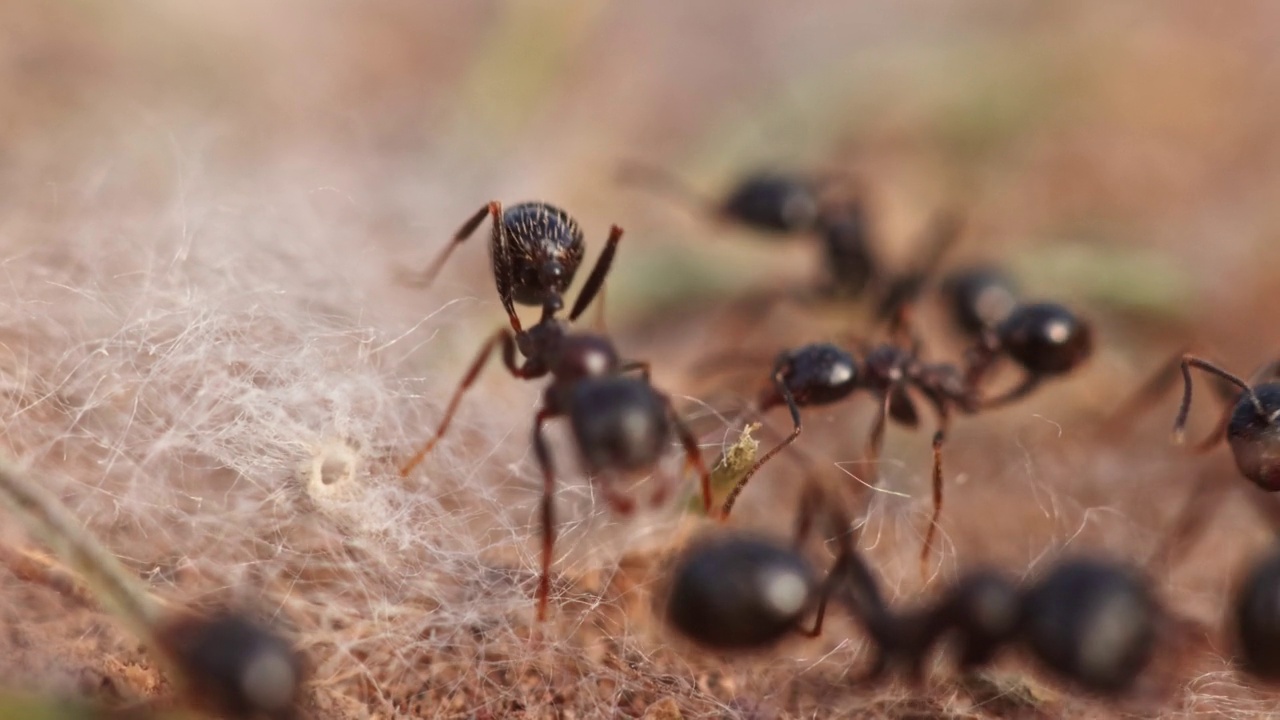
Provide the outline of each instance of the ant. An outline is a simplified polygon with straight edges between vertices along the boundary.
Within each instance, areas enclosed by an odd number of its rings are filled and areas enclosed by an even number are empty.
[[[495,218],[491,246],[495,279],[513,327],[500,329],[485,342],[453,394],[436,433],[399,469],[407,477],[443,439],[464,394],[472,386],[491,355],[500,348],[503,365],[512,376],[522,379],[551,378],[534,421],[533,445],[543,478],[541,509],[542,541],[541,573],[537,593],[537,620],[545,620],[550,590],[550,568],[555,537],[553,506],[555,470],[543,431],[547,420],[567,416],[584,466],[591,475],[604,474],[600,487],[609,506],[620,515],[634,510],[633,500],[615,489],[613,481],[621,474],[653,467],[673,434],[679,437],[686,455],[686,470],[692,465],[699,473],[706,512],[711,515],[710,477],[692,433],[674,410],[670,398],[651,385],[648,362],[623,362],[610,339],[598,334],[570,332],[567,322],[555,316],[563,306],[562,296],[582,257],[581,235],[576,224],[561,211],[541,203],[520,205],[504,215],[498,203],[491,203],[460,228],[452,244],[441,255],[427,275],[432,277],[452,247],[466,239],[488,213]],[[614,225],[605,249],[577,298],[568,320],[573,321],[587,308],[602,286],[623,231]],[[511,303],[542,304],[543,314],[537,325],[522,329]],[[639,370],[640,378],[626,375]],[[517,350],[524,360],[517,363]]]
[[[984,569],[967,572],[942,598],[930,605],[897,616],[898,632],[892,644],[896,659],[918,681],[933,647],[947,637],[952,638],[961,672],[988,665],[1002,649],[1020,644],[1030,651],[1044,668],[1092,692],[1111,696],[1127,691],[1152,660],[1163,612],[1144,579],[1127,566],[1096,558],[1073,558],[1059,562],[1046,575],[1026,587],[1019,587],[999,572]]]
[[[1235,643],[1239,656],[1236,661],[1246,673],[1268,682],[1280,681],[1280,592],[1280,553],[1273,548],[1267,555],[1254,563],[1243,582],[1235,589],[1233,615]]]
[[[427,287],[432,283],[453,251],[472,236],[486,216],[493,218],[489,246],[492,272],[500,299],[514,332],[520,335],[523,329],[514,305],[541,306],[545,312],[554,313],[563,309],[563,296],[574,279],[585,254],[584,235],[578,223],[562,209],[543,202],[523,202],[504,209],[501,203],[493,200],[479,210],[460,227],[451,240],[414,282],[418,287]],[[611,228],[606,245],[569,315],[569,320],[576,320],[599,292],[610,267],[623,231],[616,225]]]
[[[816,343],[781,352],[776,358],[770,375],[771,385],[765,389],[752,410],[759,413],[785,404],[790,412],[794,428],[788,436],[760,457],[736,483],[723,504],[722,515],[727,516],[751,477],[782,450],[793,443],[802,432],[800,407],[829,405],[844,400],[858,390],[865,390],[877,397],[879,407],[869,440],[867,459],[873,468],[878,461],[888,418],[911,429],[919,426],[919,414],[909,391],[918,391],[933,408],[938,421],[933,438],[933,511],[921,555],[922,564],[928,561],[942,508],[943,492],[942,451],[953,410],[968,415],[1020,400],[1046,378],[1065,373],[1089,357],[1092,346],[1090,326],[1061,306],[1045,303],[1020,305],[972,350],[965,368],[952,363],[923,361],[919,339],[912,337],[910,343],[861,344],[862,359],[831,343]],[[980,385],[993,362],[1006,355],[1019,363],[1028,374],[1024,382],[997,398],[980,397]]]
[[[868,635],[880,646],[887,642],[891,619],[874,573],[854,547],[846,514],[811,481],[802,494],[792,545],[748,531],[724,531],[693,542],[674,562],[662,617],[681,635],[703,647],[718,651],[748,651],[769,648],[794,632],[811,638],[821,634],[826,607],[833,596],[860,621]],[[837,542],[837,558],[823,578],[800,550],[817,520],[825,522],[824,531]],[[803,620],[813,615],[813,627],[804,627]]]

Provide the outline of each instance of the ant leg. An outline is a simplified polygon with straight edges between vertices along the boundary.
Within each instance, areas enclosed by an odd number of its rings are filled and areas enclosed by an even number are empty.
[[[1026,397],[1039,387],[1044,379],[1038,375],[1028,375],[1022,382],[1004,393],[995,397],[979,400],[977,404],[978,409],[989,410],[1013,403]]]
[[[899,385],[895,383],[888,388],[880,400],[865,455],[865,462],[871,469],[873,487],[879,485],[879,461],[891,405]]]
[[[960,235],[963,225],[961,218],[955,211],[941,211],[934,216],[925,232],[926,249],[917,256],[923,258],[916,266],[899,274],[890,280],[878,304],[876,315],[880,320],[890,320],[890,334],[895,337],[910,324],[910,308],[919,298],[936,273],[939,266]]]
[[[943,504],[943,480],[941,451],[949,424],[949,415],[945,405],[939,404],[939,425],[932,442],[933,460],[933,474],[932,478],[933,500],[934,507],[920,556],[922,580],[928,578],[928,563],[939,522]]]
[[[666,407],[669,418],[682,444],[686,457],[684,467],[684,472],[692,468],[698,473],[705,514],[709,517],[713,517],[713,496],[709,470],[703,458],[695,437],[676,411],[669,397],[662,394],[662,400]],[[728,511],[724,510],[717,519],[723,521],[727,519]],[[647,362],[644,366],[647,377]]]
[[[745,486],[756,472],[783,449],[795,441],[802,431],[802,426],[799,408],[790,390],[786,386],[781,377],[782,367],[775,367],[773,377],[776,388],[788,407],[794,424],[794,429],[785,439],[768,451],[765,455],[758,459],[738,481],[728,494],[721,509],[721,520],[727,520],[732,508]]]
[[[1163,364],[1109,417],[1100,424],[1101,433],[1112,437],[1127,425],[1129,420],[1154,403],[1172,387],[1178,378],[1180,367],[1184,351],[1174,355]]]
[[[447,407],[440,425],[436,432],[400,469],[400,476],[407,477],[435,447],[445,434],[460,403],[462,397],[477,378],[493,351],[501,343],[504,365],[515,377],[525,377],[526,373],[515,364],[515,338],[508,330],[502,329],[497,332],[484,344],[457,388]]]
[[[662,193],[684,204],[692,210],[718,214],[717,204],[694,191],[675,175],[665,170],[636,161],[624,161],[619,167],[616,178],[621,184],[638,185]]]
[[[542,532],[541,560],[539,582],[536,596],[537,606],[536,618],[539,623],[546,619],[550,590],[550,570],[555,539],[554,506],[554,468],[549,449],[543,432],[545,421],[560,414],[549,408],[543,408],[537,413],[534,423],[533,443],[536,457],[543,476],[543,491],[540,509]]]
[[[1202,470],[1196,484],[1190,492],[1170,530],[1160,542],[1147,564],[1149,567],[1166,566],[1181,559],[1203,533],[1209,519],[1214,516],[1225,500],[1230,487],[1212,472]]]
[[[426,269],[415,277],[407,280],[409,284],[415,287],[425,288],[430,286],[438,275],[444,264],[456,247],[470,238],[486,216],[492,216],[496,226],[501,226],[502,220],[502,208],[499,202],[493,201],[481,208],[458,229],[447,244]]]
[[[1250,400],[1257,414],[1261,416],[1265,414],[1260,401],[1248,383],[1234,375],[1204,359],[1188,354],[1183,354],[1181,362],[1181,370],[1184,381],[1184,393],[1178,414],[1175,420],[1173,433],[1175,443],[1182,444],[1185,434],[1185,426],[1188,418],[1192,397],[1192,383],[1190,369],[1194,367],[1223,379],[1239,387]]]
[[[579,293],[569,317],[570,320],[576,320],[586,309],[601,289],[612,264],[618,245],[623,234],[623,230],[615,224],[611,230],[605,246],[586,282]]]

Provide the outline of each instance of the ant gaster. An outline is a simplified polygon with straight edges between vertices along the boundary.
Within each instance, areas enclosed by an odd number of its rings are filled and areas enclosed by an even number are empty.
[[[768,648],[792,633],[816,638],[821,632],[826,606],[833,597],[859,621],[873,641],[883,646],[891,623],[876,577],[854,547],[846,514],[811,482],[802,494],[792,545],[748,531],[722,531],[692,542],[673,563],[663,616],[669,625],[683,636],[704,647],[718,651],[747,651]],[[828,572],[822,577],[801,551],[816,521],[822,521],[824,533],[835,538],[838,556]],[[812,615],[813,627],[804,627],[803,621]]]
[[[969,384],[980,384],[1000,358],[1008,358],[1022,368],[1025,379],[1004,394],[984,401],[983,408],[990,408],[1020,400],[1030,394],[1045,381],[1073,372],[1093,354],[1093,331],[1089,323],[1064,306],[1049,301],[1017,304],[1008,315],[993,329],[985,331],[975,346],[968,351],[967,372]]]
[[[1273,683],[1280,681],[1280,553],[1274,547],[1262,558],[1254,563],[1234,593],[1233,624],[1234,643],[1238,654],[1236,661],[1244,671],[1261,680]]]
[[[512,376],[524,379],[551,377],[533,427],[533,447],[544,479],[541,506],[542,543],[541,571],[537,593],[537,619],[545,619],[550,591],[550,568],[555,537],[553,506],[555,469],[544,434],[544,424],[552,418],[568,416],[584,467],[596,479],[609,506],[618,514],[633,511],[635,503],[613,486],[617,475],[654,466],[674,431],[686,452],[686,469],[693,465],[700,475],[705,510],[711,515],[710,477],[692,433],[674,411],[670,399],[650,385],[647,362],[622,362],[610,339],[597,334],[569,332],[568,324],[554,315],[563,305],[561,296],[581,259],[581,235],[562,212],[541,204],[517,206],[522,213],[504,215],[495,202],[465,223],[454,238],[455,246],[473,232],[487,212],[496,218],[492,244],[494,277],[513,326],[499,330],[482,346],[449,402],[436,433],[401,467],[401,476],[407,476],[442,440],[462,399],[494,351],[500,348],[503,364]],[[607,246],[575,302],[569,320],[581,315],[601,288],[623,231],[614,225]],[[510,303],[542,300],[543,314],[537,325],[523,330]],[[579,250],[557,255],[551,249],[573,246]],[[562,270],[550,273],[546,268],[557,263]],[[638,378],[625,375],[637,369],[642,375]],[[572,262],[550,261],[550,257],[566,258]],[[576,238],[576,245],[566,243],[565,238]],[[447,248],[436,266],[449,254]],[[517,362],[517,349],[524,359]]]

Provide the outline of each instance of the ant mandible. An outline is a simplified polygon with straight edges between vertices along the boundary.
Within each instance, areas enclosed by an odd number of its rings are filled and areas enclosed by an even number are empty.
[[[491,355],[500,348],[503,364],[512,376],[523,379],[552,378],[534,422],[533,444],[543,478],[541,509],[542,541],[541,571],[537,595],[537,619],[546,618],[550,587],[550,568],[555,537],[554,511],[554,467],[544,435],[544,424],[552,418],[568,416],[583,464],[589,473],[606,475],[600,486],[608,505],[622,515],[634,509],[633,500],[616,490],[612,481],[620,474],[653,467],[674,431],[686,452],[686,469],[693,465],[700,475],[705,510],[711,515],[710,476],[691,431],[677,415],[669,398],[650,384],[647,362],[622,362],[610,339],[597,334],[569,332],[567,323],[555,316],[563,306],[562,295],[582,258],[581,234],[575,222],[561,211],[543,203],[523,203],[504,215],[499,204],[493,202],[466,222],[426,275],[430,281],[453,247],[471,235],[487,213],[495,218],[491,247],[495,280],[513,327],[499,330],[485,342],[455,391],[435,434],[400,468],[402,477],[412,472],[444,437],[465,392],[471,387]],[[569,321],[583,313],[601,288],[623,231],[614,225],[606,247],[575,302]],[[543,313],[537,325],[523,329],[512,305],[542,303]],[[642,377],[629,377],[625,373],[638,370]],[[517,350],[524,360],[517,363]]]
[[[833,597],[858,619],[871,639],[882,648],[889,638],[891,619],[874,573],[855,548],[846,513],[811,481],[804,490],[796,519],[794,541],[790,546],[773,538],[746,531],[722,531],[694,541],[673,563],[662,617],[678,633],[702,647],[717,651],[748,651],[768,648],[793,633],[815,638],[821,633],[826,607]],[[825,577],[821,577],[801,550],[816,521],[822,523],[822,532],[836,541],[837,557]],[[812,614],[814,620],[811,629],[801,623]]]

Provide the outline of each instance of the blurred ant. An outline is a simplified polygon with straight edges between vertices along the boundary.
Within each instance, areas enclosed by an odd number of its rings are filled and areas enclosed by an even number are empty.
[[[515,310],[515,304],[542,307],[545,314],[553,314],[563,309],[563,297],[578,271],[585,253],[584,235],[578,223],[562,209],[543,202],[523,202],[504,209],[500,202],[491,201],[465,222],[435,259],[413,282],[418,287],[427,287],[432,283],[453,251],[472,236],[486,216],[493,218],[489,245],[492,272],[501,302],[509,318],[512,330],[519,335],[524,331]],[[615,225],[569,316],[569,320],[576,320],[599,292],[610,267],[623,231]]]
[[[919,680],[933,647],[948,637],[952,640],[961,672],[990,664],[1002,649],[1021,644],[1048,670],[1094,693],[1113,695],[1127,691],[1153,658],[1158,628],[1165,617],[1146,581],[1127,567],[1101,559],[1077,558],[1059,562],[1044,577],[1021,589],[1003,575],[989,570],[969,571],[936,603],[898,615],[892,660],[903,666],[914,679]]]
[[[959,234],[960,223],[953,213],[942,213],[930,228],[926,248],[917,255],[922,259],[917,267],[891,276],[882,266],[873,249],[868,216],[863,198],[865,191],[857,181],[835,175],[808,175],[763,169],[748,173],[719,200],[706,199],[665,170],[630,162],[622,167],[621,180],[658,190],[718,219],[732,222],[773,237],[817,233],[823,249],[825,277],[818,295],[841,299],[855,299],[874,288],[878,297],[876,315],[882,319],[892,318],[898,309],[916,298],[936,266]],[[751,307],[774,299],[772,293],[747,301]]]
[[[994,265],[975,265],[950,272],[942,280],[940,290],[953,324],[967,337],[974,339],[980,338],[985,332],[994,331],[1013,311],[1018,304],[1019,288],[1013,278],[1002,269]]]
[[[695,541],[674,561],[663,613],[666,622],[681,635],[699,645],[715,651],[748,651],[768,648],[793,633],[816,638],[821,632],[827,604],[833,596],[860,622],[873,641],[881,645],[887,642],[891,619],[874,573],[854,547],[846,514],[812,483],[803,492],[792,545],[746,531],[723,531]],[[837,558],[823,578],[800,550],[818,520],[825,534],[837,543]],[[813,627],[805,627],[803,621],[812,614]]]
[[[1246,577],[1235,590],[1232,622],[1235,648],[1239,655],[1234,661],[1247,673],[1270,684],[1280,681],[1280,553],[1275,547],[1253,564]]]
[[[551,378],[534,421],[533,446],[544,479],[541,507],[542,541],[541,573],[537,594],[537,619],[545,620],[550,590],[550,568],[555,537],[553,509],[554,468],[544,433],[544,423],[555,417],[568,417],[583,464],[590,475],[605,474],[599,486],[610,508],[622,515],[634,510],[634,501],[614,488],[618,474],[652,468],[675,432],[686,452],[686,470],[692,465],[700,474],[705,510],[712,515],[710,477],[692,433],[676,413],[669,398],[650,384],[648,362],[623,362],[611,341],[602,335],[570,332],[567,323],[554,316],[563,306],[562,294],[582,258],[581,233],[565,213],[545,204],[523,204],[504,215],[498,203],[492,203],[466,223],[433,266],[437,269],[452,247],[470,235],[487,213],[495,217],[491,246],[495,279],[513,327],[501,329],[485,342],[451,398],[437,431],[400,469],[401,476],[408,476],[442,440],[466,391],[471,387],[491,355],[500,348],[504,367],[517,379]],[[575,302],[570,321],[586,309],[603,284],[623,231],[614,225],[605,250]],[[512,308],[512,302],[543,305],[543,315],[536,325],[523,330]],[[624,373],[639,370],[641,378],[629,377]],[[524,361],[517,363],[517,349]]]

